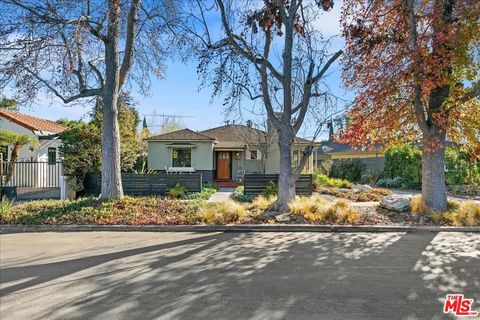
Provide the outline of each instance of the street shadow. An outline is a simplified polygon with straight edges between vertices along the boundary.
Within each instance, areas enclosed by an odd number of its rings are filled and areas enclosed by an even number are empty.
[[[398,233],[220,233],[196,238],[112,253],[39,265],[3,269],[1,273],[1,283],[14,283],[3,288],[2,295],[8,297],[14,294],[19,304],[24,299],[26,304],[29,290],[44,290],[45,296],[36,300],[36,310],[30,319],[233,319],[443,319],[442,304],[445,294],[458,292],[475,299],[480,291],[479,252],[479,237],[472,234]],[[56,302],[49,299],[49,294],[62,291],[62,298]],[[15,310],[6,308],[5,312],[14,318]]]
[[[206,236],[166,243],[116,252],[56,262],[37,265],[31,265],[18,267],[2,268],[0,275],[0,283],[14,282],[23,279],[30,279],[30,280],[0,289],[0,297],[14,292],[22,290],[81,271],[96,266],[112,261],[149,252],[159,251],[187,245],[200,245],[211,246],[221,240],[215,235],[208,235]],[[190,251],[193,253],[199,248],[196,248]]]

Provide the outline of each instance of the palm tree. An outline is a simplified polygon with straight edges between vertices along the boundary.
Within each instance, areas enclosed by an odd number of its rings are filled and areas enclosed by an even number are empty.
[[[15,163],[18,159],[21,148],[29,143],[35,149],[38,145],[38,140],[33,137],[23,134],[18,134],[11,131],[0,131],[0,146],[12,146],[10,157],[10,160],[7,166],[7,173],[5,181],[5,186],[9,183],[13,175]]]

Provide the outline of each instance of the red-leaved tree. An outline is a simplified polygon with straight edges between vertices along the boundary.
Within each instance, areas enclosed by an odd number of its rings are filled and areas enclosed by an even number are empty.
[[[473,153],[479,153],[480,129],[480,82],[479,62],[480,40],[480,3],[475,0],[395,0],[389,1],[345,0],[342,21],[346,45],[343,76],[346,86],[356,90],[357,94],[353,108],[349,114],[350,124],[341,138],[353,144],[372,145],[379,143],[387,144],[397,142],[419,143],[423,147],[422,166],[422,199],[431,210],[443,212],[447,207],[444,166],[444,152],[447,139],[458,143]]]

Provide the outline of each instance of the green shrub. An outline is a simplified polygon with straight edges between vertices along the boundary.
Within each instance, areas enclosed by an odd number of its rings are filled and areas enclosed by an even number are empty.
[[[313,178],[314,189],[317,190],[321,187],[325,187],[344,188],[350,188],[352,183],[348,181],[343,179],[330,178],[325,175],[321,174],[315,174]]]
[[[235,201],[242,202],[250,202],[252,201],[254,197],[250,195],[244,195],[244,186],[240,186],[236,187],[233,193],[232,197]]]
[[[449,192],[456,195],[461,195],[473,197],[474,196],[480,196],[480,184],[472,184],[470,185],[448,185],[447,188],[448,192]]]
[[[392,178],[399,177],[403,179],[403,181],[400,187],[418,189],[421,184],[421,163],[422,153],[420,149],[409,145],[396,145],[388,148],[385,153],[385,165],[384,174],[386,178]]]
[[[192,200],[197,199],[208,200],[217,190],[216,188],[204,187],[203,188],[200,192],[187,193],[184,197],[186,199]]]
[[[12,213],[14,200],[9,200],[6,198],[0,200],[0,221],[2,221],[8,219],[11,214]]]
[[[201,209],[203,209],[206,205],[207,207],[207,202],[204,200],[198,198],[188,202],[185,208],[185,213],[183,214],[183,218],[186,223],[191,224],[195,224],[201,222],[202,222],[203,218],[199,213]]]
[[[376,185],[378,186],[376,187],[389,188],[401,188],[405,183],[405,182],[402,178],[398,177],[394,177],[396,178],[387,178],[379,179]]]
[[[445,163],[446,173],[445,171],[446,184],[449,185],[480,184],[480,163],[477,159],[472,159],[471,155],[461,151],[459,148],[453,147],[449,147],[445,149]]]
[[[214,190],[218,191],[218,186],[213,182],[205,182],[207,183],[203,183],[202,188],[202,190],[206,188],[207,189],[216,189]]]
[[[244,186],[237,186],[234,190],[233,195],[234,199],[236,197],[240,197],[244,196]]]
[[[376,186],[379,180],[383,174],[383,170],[379,169],[370,169],[366,171],[364,175],[362,175],[362,181],[363,181],[374,187]]]
[[[358,160],[346,159],[348,160],[341,160],[335,163],[332,167],[330,177],[340,179],[342,179],[354,182],[358,182],[361,178],[362,166]]]
[[[179,183],[178,183],[173,187],[168,189],[165,193],[168,197],[175,198],[182,198],[186,196],[187,190],[186,188]]]
[[[265,197],[275,196],[278,195],[278,183],[271,181],[267,184],[267,186],[265,190],[261,192],[261,195]]]

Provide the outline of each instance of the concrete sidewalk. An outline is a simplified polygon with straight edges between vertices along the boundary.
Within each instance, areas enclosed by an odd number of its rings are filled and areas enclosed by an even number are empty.
[[[209,198],[208,202],[222,202],[230,200],[232,200],[232,196],[234,191],[234,188],[221,188]]]

